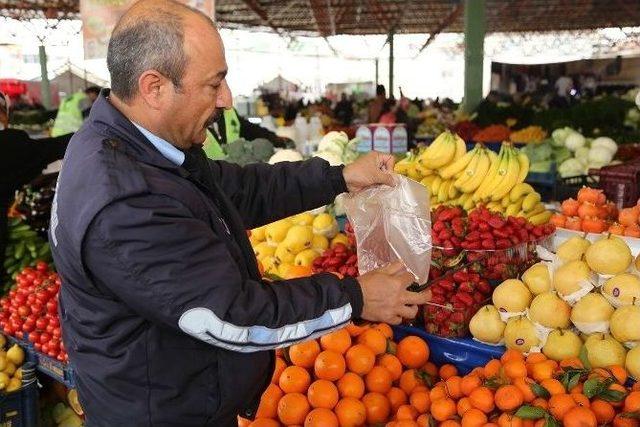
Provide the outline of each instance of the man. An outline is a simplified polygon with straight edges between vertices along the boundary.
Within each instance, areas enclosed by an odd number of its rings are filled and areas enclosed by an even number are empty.
[[[349,126],[353,118],[353,105],[351,101],[347,97],[346,93],[342,92],[340,101],[336,105],[334,112],[335,117],[341,124],[345,126]]]
[[[385,87],[382,85],[377,85],[376,90],[376,97],[370,102],[368,110],[368,119],[369,123],[377,123],[383,113],[384,107],[387,101]]]
[[[88,116],[92,106],[100,92],[100,87],[92,86],[87,88],[84,92],[77,92],[68,96],[60,103],[54,124],[51,130],[51,136],[55,137],[68,134],[72,134],[78,130],[82,124],[84,119]]]
[[[378,184],[392,184],[392,157],[374,152],[346,168],[334,168],[321,159],[274,165],[258,164],[245,167],[207,160],[201,148],[207,127],[215,120],[216,109],[231,107],[231,95],[225,79],[227,68],[220,36],[210,18],[181,4],[165,0],[142,0],[129,9],[114,28],[108,48],[107,60],[113,89],[100,95],[83,127],[72,138],[59,179],[50,232],[55,262],[63,283],[58,301],[64,342],[73,366],[80,400],[86,413],[87,426],[234,426],[237,413],[252,418],[274,369],[274,349],[313,338],[347,324],[353,317],[395,323],[415,315],[426,296],[405,290],[414,278],[398,263],[351,280],[325,274],[271,284],[262,282],[245,230],[328,203],[338,194]]]

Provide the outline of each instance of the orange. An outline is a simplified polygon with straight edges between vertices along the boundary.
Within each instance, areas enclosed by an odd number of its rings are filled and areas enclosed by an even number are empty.
[[[479,409],[485,413],[490,413],[495,408],[494,401],[494,396],[492,391],[486,387],[483,386],[478,388],[471,393],[469,397],[471,403],[473,407]]]
[[[316,340],[308,341],[293,345],[289,349],[289,358],[292,364],[298,366],[308,369],[313,367],[316,358],[320,352],[320,346]]]
[[[416,386],[424,384],[419,372],[414,369],[410,369],[403,372],[399,380],[399,386],[407,395],[411,394],[411,393]]]
[[[472,408],[465,412],[464,416],[462,418],[461,423],[462,427],[479,427],[483,426],[488,420],[486,415],[481,411],[475,408]]]
[[[396,351],[396,355],[402,364],[406,367],[412,369],[416,369],[421,367],[427,363],[430,353],[427,343],[422,339],[416,336],[407,336],[400,341],[397,345]]]
[[[613,421],[613,427],[639,427],[640,423],[637,419],[623,417],[619,414],[617,415],[616,415]]]
[[[482,379],[486,378],[485,377],[484,367],[475,367],[470,373],[471,375],[475,375]]]
[[[387,349],[387,338],[383,334],[383,333],[376,329],[368,329],[358,336],[357,340],[358,344],[364,345],[368,347],[377,355],[385,353]]]
[[[599,399],[595,399],[591,404],[590,408],[595,415],[599,425],[611,423],[615,416],[616,412],[613,406],[609,403],[605,401]]]
[[[623,395],[627,395],[627,389],[623,386],[619,384],[615,383],[609,386],[608,390],[615,391],[617,391],[623,394]],[[615,402],[609,402],[615,407],[621,407],[624,405],[624,401],[619,401]]]
[[[471,392],[482,385],[482,379],[476,375],[471,374],[462,378],[460,386],[463,395],[468,396],[472,393]]]
[[[438,375],[438,367],[432,362],[428,362],[420,369],[435,379]]]
[[[462,378],[458,376],[453,376],[448,378],[445,382],[445,387],[450,397],[454,399],[458,399],[463,396],[462,390],[461,388]]]
[[[523,427],[523,421],[522,419],[511,414],[506,413],[502,413],[499,417],[497,422],[499,427]]]
[[[255,420],[248,425],[248,427],[279,427],[280,423],[274,419],[266,418],[256,418]]]
[[[640,381],[636,381],[633,385],[632,387],[632,391],[640,391]]]
[[[489,422],[484,425],[484,427],[499,427],[498,424],[497,424],[493,422]]]
[[[381,393],[385,393],[389,391],[392,385],[393,380],[390,372],[386,368],[379,366],[375,366],[365,375],[365,383],[368,391],[373,392]]]
[[[462,417],[468,410],[473,408],[469,398],[465,397],[459,400],[458,401],[456,406],[457,408],[457,412],[458,416]]]
[[[307,392],[307,397],[310,404],[313,408],[321,408],[332,409],[337,403],[339,399],[339,395],[337,387],[331,382],[326,380],[320,379],[311,384]]]
[[[365,385],[363,379],[358,375],[351,372],[346,372],[343,377],[338,380],[337,385],[340,397],[350,397],[354,398],[359,399],[364,395],[365,389]]]
[[[524,356],[520,351],[513,349],[507,349],[500,358],[500,360],[502,364],[506,364],[507,362],[516,361],[520,361],[524,362],[525,360]]]
[[[307,370],[298,366],[288,366],[281,374],[279,382],[279,386],[282,391],[286,393],[305,393],[310,385],[311,378]]]
[[[582,407],[578,406],[573,408],[568,411],[562,419],[563,426],[568,427],[597,427],[598,423],[595,414],[589,409]]]
[[[396,416],[395,416],[397,420],[415,420],[418,416],[419,415],[417,411],[413,406],[406,404],[405,405],[401,405],[396,412]]]
[[[275,368],[272,377],[271,383],[274,384],[278,384],[279,380],[280,377],[282,373],[287,366],[286,363],[283,358],[279,357],[276,357],[275,364]]]
[[[439,427],[461,427],[461,425],[458,421],[454,420],[445,420],[439,424]]]
[[[526,362],[529,366],[529,364],[533,364],[541,362],[548,360],[546,356],[542,353],[531,353],[527,356],[526,361]]]
[[[361,399],[366,409],[366,421],[368,425],[374,425],[374,424],[386,422],[389,417],[391,410],[390,404],[386,396],[379,393],[373,392],[367,394]]]
[[[440,421],[444,421],[453,418],[457,413],[456,403],[451,399],[446,398],[433,401],[431,405],[431,414],[435,420]]]
[[[325,350],[318,355],[315,361],[314,368],[314,372],[317,378],[332,381],[336,381],[344,375],[346,368],[346,363],[344,357],[339,353],[333,351]]]
[[[510,360],[503,364],[503,371],[506,376],[511,379],[526,377],[527,375],[527,368],[524,360]]]
[[[624,385],[626,382],[628,378],[628,374],[625,368],[619,365],[612,365],[608,367],[608,369],[611,374],[619,384]]]
[[[381,332],[388,340],[392,340],[393,338],[393,330],[390,325],[389,325],[385,323],[378,323],[372,328]]]
[[[350,371],[360,375],[366,375],[373,367],[375,363],[375,355],[369,347],[363,345],[357,344],[347,350],[346,355],[345,355],[347,367]]]
[[[583,391],[583,383],[580,383],[580,382],[570,390],[569,389],[569,393],[573,394],[574,393],[582,393]]]
[[[284,394],[278,386],[270,383],[265,391],[262,395],[260,401],[255,417],[258,418],[277,418],[277,411],[278,403],[281,398]]]
[[[500,410],[505,411],[511,411],[519,407],[523,404],[524,400],[523,394],[517,386],[511,385],[506,385],[498,388],[495,394],[494,401],[495,399],[495,404]]]
[[[309,412],[304,422],[304,427],[339,427],[339,422],[337,416],[330,410],[325,408],[317,408]]]
[[[524,402],[530,403],[536,399],[536,396],[531,387],[532,382],[534,381],[529,378],[517,378],[513,381],[513,385],[517,387],[520,391],[522,393]]]
[[[410,404],[421,414],[426,413],[430,408],[431,402],[429,394],[427,391],[415,391],[410,395],[409,400]]]
[[[399,420],[393,422],[392,427],[414,427],[418,426],[417,422],[412,420]]]
[[[334,411],[339,421],[341,427],[354,427],[363,425],[366,421],[367,414],[365,405],[359,400],[347,397],[340,400],[335,407]]]
[[[305,396],[300,393],[290,393],[284,395],[280,400],[278,404],[278,417],[281,422],[286,425],[302,425],[304,422],[306,417],[310,410],[310,406]]]
[[[555,369],[553,365],[548,361],[539,362],[532,365],[530,375],[535,381],[540,382],[546,379],[552,378]]]
[[[624,412],[633,412],[640,411],[640,391],[633,391],[627,395],[624,401]]]
[[[337,353],[344,354],[348,350],[351,345],[352,341],[351,337],[347,329],[343,328],[323,336],[320,339],[320,345],[323,350],[328,350],[333,351]]]
[[[561,394],[567,393],[562,383],[556,379],[550,378],[541,381],[540,384],[543,387],[552,395]]]
[[[426,414],[422,414],[416,419],[416,423],[418,426],[419,427],[428,427],[429,425],[429,418]]]
[[[571,409],[578,406],[570,395],[566,394],[559,394],[559,395],[550,396],[548,409],[551,414],[558,420],[562,420],[565,414]]]
[[[450,364],[445,364],[440,367],[439,372],[440,377],[445,381],[449,378],[458,375],[458,373],[457,369],[454,365]]]
[[[577,405],[582,407],[589,408],[590,408],[591,404],[589,400],[584,394],[578,393],[571,393],[570,395],[574,400]]]
[[[568,358],[561,361],[560,363],[560,367],[565,368],[569,368],[582,369],[584,366],[582,362],[579,358],[575,357],[571,357],[573,358]]]
[[[417,385],[412,391],[412,393],[421,392],[429,392],[429,390],[426,386],[422,385]]]
[[[397,387],[393,387],[387,392],[386,396],[390,402],[391,408],[392,413],[395,413],[399,407],[407,403],[408,401],[407,394],[401,389]]]
[[[501,370],[502,366],[501,362],[497,359],[492,359],[485,365],[484,370],[484,374],[485,378],[491,378],[499,375]]]
[[[430,399],[432,402],[439,399],[447,398],[451,397],[448,394],[444,385],[435,385],[430,391]]]
[[[393,381],[395,381],[399,379],[402,373],[403,369],[402,365],[398,358],[394,355],[390,354],[385,354],[380,357],[377,364],[387,369],[391,374]]]
[[[535,398],[531,403],[532,407],[533,406],[539,407],[545,410],[547,410],[549,406],[549,404],[546,399],[540,398]]]
[[[367,325],[361,325],[363,326],[356,325],[353,323],[349,323],[345,328],[352,338],[356,337],[369,328],[369,326]]]

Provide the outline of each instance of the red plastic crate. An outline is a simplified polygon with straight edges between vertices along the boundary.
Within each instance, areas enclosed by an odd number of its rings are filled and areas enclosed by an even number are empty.
[[[619,209],[635,205],[640,197],[640,188],[639,184],[640,176],[640,159],[621,164],[609,166],[598,169],[590,169],[589,174],[599,177],[599,186],[604,192],[609,200],[613,201]]]

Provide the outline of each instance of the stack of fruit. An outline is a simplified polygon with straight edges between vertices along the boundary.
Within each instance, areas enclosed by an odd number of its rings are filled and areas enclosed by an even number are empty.
[[[36,231],[32,230],[30,226],[19,219],[15,218],[10,218],[8,226],[8,240],[5,252],[4,269],[12,280],[20,270],[34,263],[38,259],[47,261],[51,261],[51,256],[49,243],[40,237]],[[5,290],[14,282],[10,279],[5,285]]]
[[[347,276],[356,277],[359,275],[358,266],[358,259],[355,250],[349,248],[342,243],[338,242],[328,249],[320,256],[313,261],[313,273],[329,272],[333,273],[337,273],[342,276]]]
[[[370,324],[358,326],[352,324],[345,328],[326,335],[321,338],[292,346],[279,353],[271,383],[263,395],[253,423],[244,423],[253,427],[265,426],[296,425],[311,427],[319,426],[323,427],[375,425],[391,421],[414,420],[421,425],[427,425],[431,399],[428,387],[438,375],[437,367],[428,361],[430,350],[425,341],[415,336],[409,336],[395,343],[392,330],[388,324]]]
[[[65,363],[68,358],[61,339],[61,332],[58,314],[58,293],[61,282],[59,276],[43,261],[37,263],[36,268],[27,267],[16,276],[16,286],[10,290],[8,295],[0,299],[0,326],[6,334],[21,339],[28,339],[37,351]]]
[[[547,133],[542,127],[538,126],[529,126],[524,128],[517,131],[512,132],[509,136],[509,138],[512,142],[525,144],[530,143],[536,144],[541,142],[547,137]]]
[[[42,182],[29,184],[23,187],[19,195],[16,199],[20,201],[18,209],[27,224],[35,231],[45,238],[49,228],[49,224],[51,213],[51,208],[55,192],[57,180],[57,174],[42,176],[36,180]]]
[[[345,250],[349,244],[347,236],[339,232],[338,224],[335,217],[327,213],[323,213],[316,215],[306,212],[251,230],[250,240],[259,263],[266,275],[286,279],[305,276],[311,273],[315,260],[323,254],[328,255],[325,251],[335,248],[337,244],[342,244]]]
[[[617,231],[619,226],[611,225],[618,217],[618,210],[613,202],[607,201],[604,193],[600,190],[587,187],[583,187],[578,192],[576,201],[572,198],[562,201],[560,214],[555,214],[551,217],[550,221],[559,227],[577,231],[583,231],[593,233],[601,233],[611,228],[611,232]],[[635,225],[631,224],[640,233],[640,228],[637,223],[637,215]],[[628,218],[625,212],[623,220],[627,223]],[[623,230],[615,234],[623,234]],[[634,230],[630,228],[630,233]]]
[[[0,392],[5,393],[13,392],[21,388],[22,382],[22,366],[25,360],[25,353],[21,347],[17,344],[14,344],[7,348],[7,341],[4,335],[0,334]]]
[[[71,405],[67,406],[64,402],[60,402],[53,407],[51,416],[57,427],[82,427],[84,423],[83,419],[79,416]]]
[[[640,378],[640,333],[640,279],[638,275],[639,259],[634,264],[630,249],[623,240],[613,236],[605,237],[592,244],[581,236],[574,236],[559,246],[553,261],[538,263],[525,272],[521,280],[507,280],[495,289],[493,296],[493,305],[482,308],[470,322],[471,333],[478,340],[490,343],[504,342],[507,347],[524,352],[541,350],[546,356],[556,361],[571,357],[577,357],[582,353],[593,367],[605,367],[611,365],[625,365],[635,378]]]

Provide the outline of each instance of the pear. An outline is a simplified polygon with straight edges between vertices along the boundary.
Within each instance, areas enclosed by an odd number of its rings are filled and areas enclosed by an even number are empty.
[[[73,412],[72,414],[66,417],[58,426],[59,427],[81,427],[83,426],[83,422],[81,418]]]
[[[281,243],[281,244],[285,246],[289,252],[295,255],[311,247],[313,236],[312,227],[300,225],[295,225],[290,227],[285,238]]]
[[[275,256],[268,256],[260,260],[264,269],[265,273],[272,274],[277,274],[278,265],[280,264],[278,260],[277,260]]]
[[[301,266],[312,266],[313,262],[319,255],[317,251],[313,249],[307,249],[297,254],[294,260],[294,265]]]
[[[557,247],[556,254],[559,259],[565,263],[572,261],[580,260],[583,256],[586,251],[591,245],[590,241],[580,236],[573,236]]]
[[[257,259],[260,260],[268,256],[273,256],[275,252],[275,247],[271,246],[266,242],[261,242],[253,248],[255,254]]]
[[[287,263],[292,265],[295,259],[295,254],[289,251],[287,247],[284,243],[280,243],[276,248],[274,254],[274,255],[278,263],[279,264]]]
[[[626,358],[625,367],[629,374],[638,381],[640,378],[640,346],[636,346],[628,352]]]
[[[589,324],[603,322],[609,322],[614,310],[610,303],[599,293],[589,293],[582,298],[576,303],[571,312],[571,320],[580,330],[579,324]]]
[[[542,351],[548,358],[557,361],[561,361],[565,359],[579,356],[582,346],[582,342],[579,336],[570,330],[562,329],[558,329],[551,331],[543,348]]]
[[[20,389],[21,385],[21,380],[16,378],[11,378],[7,387],[6,388],[6,392],[11,392]]]
[[[252,247],[254,247],[261,243],[261,241],[257,240],[252,234],[250,237],[249,235],[249,240]]]
[[[594,271],[600,274],[607,275],[615,275],[624,272],[628,268],[632,261],[632,255],[630,250],[625,241],[615,236],[610,235],[599,240],[592,244],[587,250],[585,254],[585,259],[589,267]]]
[[[325,236],[317,234],[314,234],[311,245],[313,250],[314,249],[316,250],[320,253],[324,252],[329,246],[329,241]]]
[[[523,273],[522,280],[534,296],[551,290],[551,284],[552,286],[548,265],[544,262],[536,263]]]
[[[634,265],[637,272],[640,272],[640,254],[638,254],[638,255],[635,259]]]
[[[587,263],[581,260],[573,260],[575,261],[570,261],[557,269],[554,274],[553,281],[555,290],[562,296],[567,296],[581,289],[580,282],[590,280],[591,272]]]
[[[2,371],[10,377],[12,377],[14,374],[16,370],[16,366],[11,362],[7,362],[7,364],[4,370]]]
[[[615,339],[621,342],[640,342],[640,306],[632,305],[626,305],[615,310],[610,319],[610,329],[611,333]]]
[[[532,321],[549,328],[568,328],[570,324],[571,307],[554,292],[544,292],[534,298],[529,309],[529,316]]]
[[[634,304],[634,300],[640,302],[640,278],[633,274],[627,273],[621,273],[605,281],[602,289],[602,293],[618,299],[622,305]]]
[[[342,233],[338,233],[333,239],[331,239],[330,247],[333,248],[339,243],[343,244],[344,246],[349,247],[350,245],[349,239],[346,235]]]
[[[338,224],[335,218],[331,215],[327,213],[322,213],[315,218],[313,222],[313,233],[322,235],[330,239],[334,237],[338,234],[339,230]]]
[[[288,219],[283,219],[267,225],[265,228],[265,237],[270,246],[274,246],[275,247],[286,238],[287,233],[289,229],[292,225]]]
[[[495,307],[502,312],[522,312],[528,307],[532,299],[532,294],[522,281],[515,279],[508,279],[503,282],[494,289],[492,300]]]
[[[310,226],[312,225],[315,218],[314,214],[307,212],[306,212],[290,217],[290,221],[295,225],[299,225]]]
[[[535,328],[532,322],[525,317],[521,316],[513,317],[508,320],[504,330],[504,338],[506,347],[510,349],[515,349],[522,352],[528,352],[531,348],[540,344],[540,341],[536,334]]]
[[[605,334],[597,334],[585,341],[585,347],[587,354],[587,358],[592,368],[604,368],[613,365],[625,365],[626,352],[625,348],[617,341],[613,338]]]
[[[9,384],[10,380],[10,378],[6,373],[2,372],[0,372],[0,390],[4,390]]]
[[[486,305],[479,309],[471,319],[469,324],[469,328],[472,335],[476,339],[486,343],[496,344],[500,342],[503,337],[503,333],[505,328],[505,324],[501,319],[499,312],[494,305]]]
[[[6,337],[4,335],[0,334],[0,349],[4,348],[6,344]]]
[[[264,226],[263,227],[259,227],[252,230],[251,231],[251,236],[255,238],[255,240],[259,241],[260,242],[265,241],[266,237],[266,230]]]

